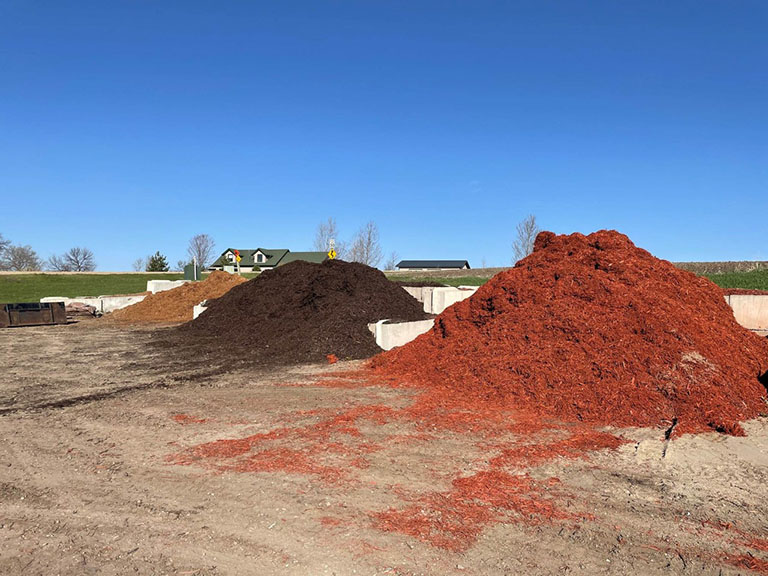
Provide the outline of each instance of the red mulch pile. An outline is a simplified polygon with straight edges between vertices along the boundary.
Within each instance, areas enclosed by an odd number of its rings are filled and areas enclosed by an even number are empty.
[[[186,322],[192,320],[194,306],[206,300],[218,298],[225,294],[233,287],[246,282],[245,278],[220,271],[214,271],[204,281],[186,283],[176,288],[148,295],[144,300],[128,307],[112,312],[112,318],[119,321],[135,323],[159,323]]]
[[[454,305],[437,318],[434,329],[409,344],[376,357],[372,364],[381,374],[433,388],[433,393],[483,405],[527,410],[550,418],[619,426],[677,426],[677,432],[694,432],[712,429],[731,434],[744,434],[739,422],[768,411],[765,398],[768,381],[768,342],[738,325],[718,286],[636,247],[626,236],[614,231],[600,231],[587,236],[576,234],[559,236],[547,231],[538,235],[533,254],[492,278],[469,299]]]

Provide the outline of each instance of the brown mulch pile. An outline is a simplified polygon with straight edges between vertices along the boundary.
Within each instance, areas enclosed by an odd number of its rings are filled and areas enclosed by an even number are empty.
[[[138,323],[163,323],[184,322],[192,320],[193,307],[203,301],[218,298],[234,287],[247,281],[239,276],[220,271],[216,271],[211,274],[204,281],[187,283],[173,289],[148,295],[144,300],[128,307],[114,311],[111,315],[113,319],[123,322]]]
[[[356,359],[369,357],[381,351],[367,325],[382,319],[407,320],[420,320],[426,317],[421,304],[400,287],[388,280],[382,272],[366,265],[329,259],[321,264],[296,261],[263,273],[256,278],[234,288],[222,297],[210,302],[207,310],[195,320],[175,329],[169,338],[177,351],[233,364],[290,364],[324,361],[332,354],[341,359]]]

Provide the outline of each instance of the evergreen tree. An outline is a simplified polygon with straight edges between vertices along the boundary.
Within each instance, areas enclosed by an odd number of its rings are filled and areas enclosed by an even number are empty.
[[[146,271],[151,272],[165,272],[169,271],[169,266],[167,262],[166,257],[158,251],[153,255],[149,257],[146,268]]]

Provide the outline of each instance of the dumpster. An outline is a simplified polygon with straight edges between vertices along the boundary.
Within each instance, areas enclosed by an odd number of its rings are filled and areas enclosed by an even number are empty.
[[[7,327],[13,327],[43,325],[63,324],[67,324],[67,316],[65,306],[63,302],[59,302],[41,303],[38,302],[34,303],[17,303],[0,305],[0,328]]]

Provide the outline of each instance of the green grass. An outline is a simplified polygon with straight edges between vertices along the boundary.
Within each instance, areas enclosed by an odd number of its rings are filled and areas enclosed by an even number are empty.
[[[139,293],[146,291],[147,281],[155,279],[166,280],[176,280],[184,278],[182,273],[174,273],[90,274],[86,273],[72,274],[59,274],[31,273],[29,274],[0,274],[0,303],[35,302],[46,296],[61,296],[65,297],[110,295]],[[243,277],[249,279],[259,275],[258,273],[242,273]],[[207,273],[202,276],[207,277]]]
[[[748,272],[738,272],[707,275],[708,278],[723,288],[734,288],[751,289],[768,290],[768,270],[761,269]]]
[[[51,274],[40,273],[36,274],[22,274],[0,275],[0,303],[27,302],[35,302],[46,296],[62,296],[66,297],[85,296],[93,296],[136,293],[145,291],[148,280],[156,279],[175,280],[183,278],[183,274],[155,274],[151,273],[141,274]]]

